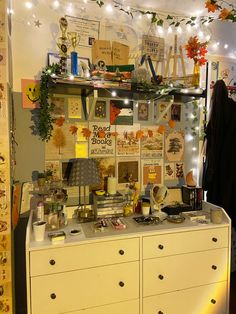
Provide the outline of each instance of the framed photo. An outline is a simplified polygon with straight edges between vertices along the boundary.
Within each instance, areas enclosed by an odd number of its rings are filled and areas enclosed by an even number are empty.
[[[48,53],[48,64],[49,66],[53,64],[59,64],[60,62],[60,55],[56,53]],[[91,63],[89,58],[83,57],[78,56],[78,67],[79,65],[81,66],[83,70],[87,68],[89,68],[90,70]],[[70,69],[71,59],[69,54],[67,57],[67,68]]]
[[[97,100],[95,106],[95,110],[94,114],[95,118],[106,118],[106,100]]]

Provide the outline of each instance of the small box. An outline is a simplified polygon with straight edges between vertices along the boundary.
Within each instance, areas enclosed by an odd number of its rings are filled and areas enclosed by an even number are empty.
[[[182,197],[183,203],[189,204],[192,208],[194,210],[198,210],[202,208],[203,190],[201,187],[189,187],[185,185],[183,185],[182,188]]]

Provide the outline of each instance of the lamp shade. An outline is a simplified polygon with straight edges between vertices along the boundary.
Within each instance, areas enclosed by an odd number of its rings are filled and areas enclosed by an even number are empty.
[[[82,158],[78,158],[73,160],[71,169],[68,181],[68,185],[71,186],[79,186],[96,185],[100,183],[100,177],[98,167],[96,160],[95,160],[91,158],[86,159]]]

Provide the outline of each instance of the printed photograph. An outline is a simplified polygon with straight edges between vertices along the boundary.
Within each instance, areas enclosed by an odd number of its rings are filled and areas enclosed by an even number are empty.
[[[172,104],[171,109],[171,120],[176,121],[180,121],[181,119],[181,104],[174,104],[176,103]]]
[[[138,120],[143,121],[148,121],[149,113],[149,104],[146,102],[139,102],[138,105]]]
[[[126,104],[124,100],[110,100],[110,123],[113,125],[132,125],[133,123],[133,101],[130,101]]]

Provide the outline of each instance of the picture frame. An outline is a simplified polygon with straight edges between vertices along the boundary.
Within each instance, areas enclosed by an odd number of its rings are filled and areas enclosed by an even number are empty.
[[[48,66],[51,66],[53,64],[59,64],[60,60],[60,55],[57,53],[48,53],[47,58],[47,62]],[[89,58],[85,57],[78,56],[78,65],[79,63],[82,67],[83,69],[83,65],[84,63],[84,67],[90,69],[91,67],[91,63]],[[67,68],[69,69],[70,67],[71,59],[69,54],[67,57]]]

